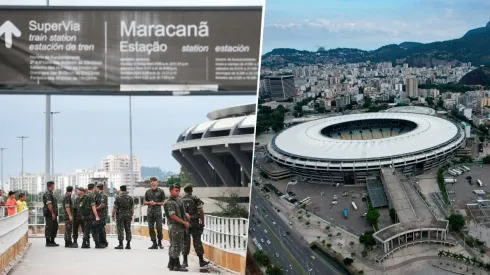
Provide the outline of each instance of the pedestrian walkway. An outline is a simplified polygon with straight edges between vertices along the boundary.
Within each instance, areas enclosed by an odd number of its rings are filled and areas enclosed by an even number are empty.
[[[131,243],[132,250],[115,250],[114,248],[118,243],[117,238],[108,236],[109,247],[104,249],[95,249],[92,241],[91,249],[80,249],[64,248],[64,243],[63,238],[57,238],[56,241],[61,246],[57,247],[45,247],[45,238],[29,238],[31,246],[22,259],[16,265],[9,274],[14,275],[51,274],[58,274],[66,272],[72,275],[83,275],[94,272],[98,274],[110,275],[131,274],[176,274],[182,272],[172,272],[167,269],[169,243],[164,243],[164,250],[149,250],[148,248],[151,244],[150,239],[144,238],[134,237]],[[233,274],[210,264],[208,268],[200,269],[197,256],[192,253],[189,257],[189,271],[185,274],[199,274],[203,273],[226,274]]]

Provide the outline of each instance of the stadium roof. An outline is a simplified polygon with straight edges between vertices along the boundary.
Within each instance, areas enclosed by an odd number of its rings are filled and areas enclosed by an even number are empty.
[[[392,158],[396,156],[405,155],[441,147],[457,138],[459,133],[458,126],[451,122],[441,118],[426,115],[402,113],[384,113],[367,113],[334,117],[307,122],[287,129],[279,134],[271,141],[274,149],[284,154],[301,158],[322,160],[356,160],[384,158]],[[354,121],[369,120],[374,119],[396,119],[410,121],[418,125],[415,129],[409,132],[393,137],[365,140],[349,140],[335,139],[324,136],[321,132],[325,127],[341,123]]]

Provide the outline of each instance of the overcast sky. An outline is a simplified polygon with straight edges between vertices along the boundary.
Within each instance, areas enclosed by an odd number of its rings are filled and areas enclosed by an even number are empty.
[[[340,47],[357,48],[367,50],[372,50],[388,44],[398,44],[405,41],[430,42],[459,38],[471,29],[485,26],[490,19],[490,0],[343,0],[311,0],[307,1],[289,0],[266,0],[263,54],[275,48],[294,48],[304,50],[316,50],[320,45],[328,49]]]
[[[129,154],[129,97],[121,97],[52,96],[52,111],[60,112],[54,119],[54,148],[55,172],[70,172],[78,168],[100,167],[101,158],[109,154]],[[178,172],[180,167],[171,155],[171,146],[180,134],[189,127],[208,120],[206,114],[213,110],[230,106],[257,102],[255,96],[222,96],[218,97],[132,97],[133,129],[133,154],[139,157],[143,166],[159,166],[164,170]],[[4,179],[11,175],[18,175],[21,171],[21,141],[16,136],[29,136],[24,141],[24,172],[44,172],[45,146],[45,96],[9,95],[0,95],[0,147],[8,148],[4,153]],[[199,1],[195,0],[163,1],[141,0],[136,2],[127,0],[110,0],[106,1],[96,0],[51,0],[49,5],[115,6],[113,5],[140,6],[233,6],[262,5],[263,0],[213,0]],[[45,1],[23,0],[14,5],[45,5]],[[14,2],[2,0],[0,5],[8,5]]]

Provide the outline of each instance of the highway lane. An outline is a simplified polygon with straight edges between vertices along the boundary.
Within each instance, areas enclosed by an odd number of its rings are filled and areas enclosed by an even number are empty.
[[[269,227],[270,229],[268,233],[274,235],[276,240],[271,240],[276,247],[279,254],[286,254],[291,262],[293,268],[300,269],[299,274],[321,275],[326,274],[342,274],[342,273],[323,260],[321,256],[317,255],[311,248],[310,250],[308,243],[294,230],[280,218],[277,212],[255,187],[252,190],[252,203],[251,212],[261,219],[262,223],[260,227],[262,227],[262,232],[264,227]],[[283,236],[281,229],[290,232],[290,235]],[[311,256],[315,257],[314,261]],[[308,268],[310,271],[308,274]]]
[[[274,242],[271,237],[268,233],[264,233],[262,226],[252,226],[257,230],[254,232],[250,232],[251,239],[255,238],[261,246],[263,250],[269,257],[272,263],[275,265],[282,267],[286,274],[294,274],[294,272],[291,272],[290,262],[284,254],[279,253],[279,257],[278,258],[274,255],[279,252],[276,248],[278,246]],[[270,240],[271,244],[267,244],[267,240]],[[264,243],[261,242],[261,239],[263,239]]]

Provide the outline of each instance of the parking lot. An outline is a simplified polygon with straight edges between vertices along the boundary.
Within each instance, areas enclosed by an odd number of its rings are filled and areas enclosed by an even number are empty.
[[[361,197],[363,193],[367,192],[366,188],[360,187],[336,187],[314,184],[307,184],[298,182],[298,184],[289,186],[288,191],[295,192],[295,197],[298,201],[311,196],[311,202],[307,208],[310,212],[358,236],[368,230],[372,230],[371,226],[362,215],[367,212],[368,208],[367,202],[363,202]],[[284,193],[288,179],[283,181],[269,182]],[[348,219],[344,219],[343,212],[344,208],[348,210]],[[338,204],[332,205],[334,195],[337,195]],[[358,209],[357,211],[354,210],[351,202],[355,203]],[[348,192],[350,196],[344,197],[343,195],[344,192]]]
[[[472,170],[456,177],[458,183],[452,184],[446,184],[446,189],[449,191],[453,190],[455,193],[455,202],[452,202],[462,209],[466,209],[466,204],[474,201],[472,197],[473,197],[473,190],[483,190],[487,192],[490,191],[490,167],[486,166],[480,167],[480,165],[472,165],[464,164]],[[471,176],[473,184],[471,185],[468,183],[467,176]],[[476,182],[479,178],[482,181],[483,185],[481,188]],[[445,174],[445,178],[452,178],[452,176],[448,174]]]

